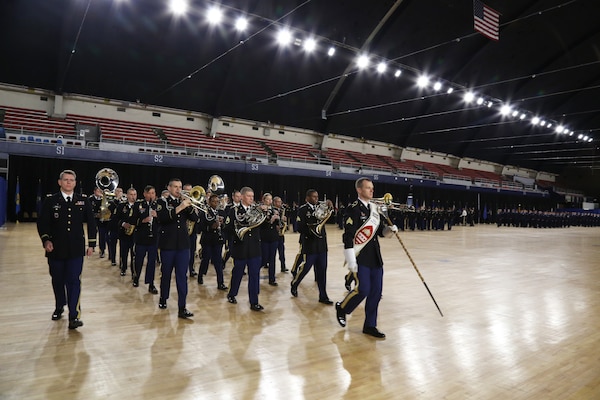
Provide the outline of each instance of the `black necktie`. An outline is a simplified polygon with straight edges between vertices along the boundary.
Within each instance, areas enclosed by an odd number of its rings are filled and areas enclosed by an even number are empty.
[[[66,202],[69,203],[71,203],[71,197],[69,196],[66,197]]]

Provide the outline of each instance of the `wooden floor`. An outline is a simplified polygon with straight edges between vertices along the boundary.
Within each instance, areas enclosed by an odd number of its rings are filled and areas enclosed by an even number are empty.
[[[300,287],[298,299],[289,295],[290,274],[278,274],[279,287],[267,286],[266,269],[262,274],[260,301],[266,311],[253,313],[247,305],[246,280],[242,284],[237,305],[228,304],[225,292],[217,291],[214,271],[210,271],[203,286],[189,280],[188,308],[196,314],[192,321],[177,319],[175,284],[168,310],[157,309],[158,296],[149,294],[143,285],[137,288],[97,253],[84,264],[82,302],[83,328],[69,332],[66,320],[50,321],[54,303],[47,264],[33,223],[23,223],[0,229],[0,399],[12,399],[358,399],[600,399],[600,228],[531,229],[527,228],[457,227],[451,232],[407,232],[401,236],[443,312],[442,319],[396,238],[381,239],[385,263],[384,292],[379,311],[379,328],[388,335],[383,341],[362,334],[364,303],[353,313],[345,329],[337,325],[334,308],[317,303],[318,292],[311,273]],[[341,231],[329,226],[328,293],[334,301],[344,297]],[[297,249],[297,233],[286,235],[288,267]],[[226,283],[232,266],[227,264]]]

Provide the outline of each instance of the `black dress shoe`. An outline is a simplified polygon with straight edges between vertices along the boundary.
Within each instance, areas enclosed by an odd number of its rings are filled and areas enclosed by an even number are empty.
[[[332,305],[333,303],[330,299],[326,298],[327,299],[319,299],[319,302],[327,305]]]
[[[55,309],[52,315],[51,319],[54,320],[58,320],[62,318],[62,315],[64,311],[64,307],[62,307],[58,309]]]
[[[252,304],[250,307],[251,310],[256,311],[261,311],[265,308],[259,304]]]
[[[186,319],[192,317],[194,314],[189,311],[185,308],[180,308],[178,313],[178,317],[184,319]]]
[[[203,278],[201,274],[199,277],[198,275],[198,284],[203,284]]]
[[[105,256],[105,252],[103,251],[101,251],[99,256],[100,258],[104,258]]]
[[[233,296],[228,296],[227,299],[229,303],[233,304],[237,304],[237,301],[235,297]]]
[[[120,272],[120,276],[125,276],[126,275],[126,271],[125,270],[121,270]]]
[[[69,321],[68,329],[76,329],[79,327],[83,326],[83,322],[78,319],[74,319]]]
[[[190,277],[195,277],[199,274],[194,271],[191,271],[190,273]]]
[[[116,262],[111,262],[111,266],[116,266]]]
[[[298,297],[298,290],[297,286],[296,286],[292,284],[291,287],[291,292],[292,296],[297,297]]]
[[[135,287],[139,287],[139,281],[137,280],[133,280],[132,284],[134,288]]]
[[[161,298],[159,300],[159,305],[158,305],[160,309],[166,309],[167,307],[167,301],[165,299]]]
[[[381,332],[375,327],[363,327],[363,333],[366,334],[370,335],[376,338],[385,338],[385,334]]]
[[[223,284],[219,284],[218,286],[218,290],[223,290],[223,291],[228,289],[228,287]]]
[[[148,289],[148,292],[152,294],[158,294],[158,289],[157,291],[156,287],[152,284],[151,283]]]
[[[340,302],[336,302],[335,306],[336,310],[336,315],[338,323],[343,327],[347,326],[346,325],[346,314],[342,307]]]
[[[274,286],[278,286],[278,283],[275,281],[269,281],[269,285]]]
[[[288,269],[284,266],[281,267],[281,272],[287,272],[290,270]]]

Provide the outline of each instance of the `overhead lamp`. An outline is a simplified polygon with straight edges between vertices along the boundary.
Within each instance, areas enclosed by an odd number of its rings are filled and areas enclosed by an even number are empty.
[[[531,123],[534,125],[538,125],[540,122],[540,118],[538,117],[534,117],[533,119],[532,117]]]
[[[359,68],[360,69],[365,69],[369,64],[369,60],[368,56],[364,55],[360,55],[357,60],[357,65]]]
[[[526,118],[526,115],[523,113],[518,117],[522,120]]]
[[[377,72],[381,74],[385,72],[387,68],[387,64],[384,62],[380,62],[377,66]]]
[[[453,93],[454,90],[451,86],[449,89],[448,87],[447,94],[449,94]]]
[[[552,123],[548,123],[547,126],[548,129],[552,128],[553,124]]]
[[[216,25],[220,23],[223,17],[222,11],[218,8],[216,7],[212,7],[208,10],[207,15],[207,20],[209,24]]]
[[[578,139],[582,139],[583,138],[583,134],[579,134],[578,137]]]
[[[501,115],[505,116],[511,113],[512,110],[510,106],[506,104],[501,107],[500,112]]]
[[[491,108],[493,106],[493,102],[492,101],[488,101],[487,106],[489,108]]]
[[[478,105],[482,105],[484,101],[485,100],[481,97],[479,97],[476,102]]]
[[[188,7],[188,3],[187,0],[171,0],[169,7],[172,13],[176,15],[182,15],[186,13]]]
[[[541,120],[540,122],[540,126],[544,127],[546,125],[546,121],[545,120]]]
[[[245,31],[248,25],[248,20],[244,17],[240,17],[236,19],[235,26],[236,30],[240,31]]]
[[[307,52],[311,52],[315,50],[317,44],[315,39],[311,38],[305,40],[303,46],[304,50]]]
[[[564,129],[565,128],[561,125],[560,125],[556,127],[555,131],[560,134],[563,133]]]
[[[438,81],[433,85],[433,89],[436,91],[440,91],[442,88],[442,83]]]
[[[397,79],[401,74],[403,72],[399,69],[397,69],[394,74],[394,75]]]
[[[588,141],[589,137],[586,135],[584,135],[583,138],[584,141]]]
[[[425,88],[429,83],[429,77],[425,75],[421,75],[417,80],[417,86],[421,88]]]
[[[280,45],[285,46],[291,43],[292,39],[292,35],[290,31],[287,29],[283,29],[278,32],[277,36],[277,40]]]
[[[570,131],[569,136],[573,136],[574,132],[572,131]]]
[[[464,103],[469,103],[473,101],[475,97],[474,93],[470,91],[468,92],[466,92],[463,98],[463,100],[466,102]]]
[[[593,139],[591,136],[588,141],[589,142],[591,143],[593,140]]]
[[[333,46],[329,48],[327,53],[330,57],[334,55],[336,50],[335,49]]]
[[[570,130],[565,128],[563,132],[565,134],[571,133],[570,132]]]
[[[515,110],[511,113],[512,117],[517,117],[519,113],[517,110]]]

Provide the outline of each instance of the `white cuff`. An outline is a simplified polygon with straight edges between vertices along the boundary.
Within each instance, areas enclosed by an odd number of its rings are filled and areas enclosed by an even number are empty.
[[[346,263],[350,265],[352,264],[356,264],[357,263],[356,258],[356,256],[353,248],[347,248],[349,249],[344,249],[344,254]]]

